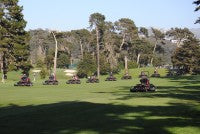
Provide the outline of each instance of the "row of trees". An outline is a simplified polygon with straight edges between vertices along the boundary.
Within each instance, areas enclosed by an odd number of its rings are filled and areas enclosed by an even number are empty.
[[[111,71],[117,70],[119,65],[124,63],[124,57],[127,56],[129,60],[136,63],[140,66],[141,65],[145,65],[150,64],[150,61],[153,54],[157,50],[155,46],[148,39],[148,30],[144,28],[141,28],[141,34],[147,35],[143,39],[139,38],[138,33],[138,29],[135,25],[133,21],[127,18],[123,18],[119,20],[114,23],[105,21],[105,16],[98,13],[95,13],[90,16],[89,20],[90,24],[90,31],[86,29],[77,30],[73,30],[69,32],[60,32],[56,34],[58,41],[59,51],[65,53],[69,57],[69,61],[73,61],[74,58],[83,60],[85,54],[90,53],[97,66],[97,70],[100,70],[100,59],[101,63],[108,66],[104,66],[109,70],[106,71],[113,70]],[[50,52],[52,47],[53,49],[52,41],[49,43],[45,43],[51,40],[51,37],[47,36],[44,33],[45,39],[41,36],[42,29],[37,31],[30,31],[35,39],[35,33],[39,32],[40,37],[31,41],[32,44],[31,47],[36,53],[32,55],[38,56],[38,48],[40,48],[41,52],[45,53],[43,58],[44,64]],[[41,41],[42,39],[43,45],[36,47]],[[100,74],[100,71],[97,71],[97,74]],[[103,60],[106,63],[102,63]],[[101,73],[105,73],[102,70]],[[156,46],[158,45],[157,41]]]
[[[106,19],[104,15],[97,13],[95,13],[90,16],[89,21],[91,32],[86,29],[77,30],[73,30],[70,32],[62,32],[57,35],[60,40],[61,46],[65,46],[63,50],[60,51],[68,55],[62,56],[69,59],[65,62],[72,63],[72,58],[77,58],[82,60],[79,65],[79,68],[82,69],[85,62],[86,69],[88,67],[87,58],[90,57],[96,65],[97,69],[97,75],[100,74],[100,60],[102,65],[101,70],[115,70],[116,70],[123,61],[124,57],[127,56],[129,60],[135,63],[139,66],[142,65],[146,65],[150,64],[155,66],[165,64],[167,63],[162,61],[162,59],[166,61],[166,57],[172,56],[172,61],[175,66],[181,66],[177,63],[178,61],[178,53],[181,48],[189,41],[194,40],[194,34],[186,28],[183,29],[179,28],[173,28],[165,33],[162,33],[159,29],[152,28],[152,35],[150,35],[148,30],[142,27],[138,29],[135,25],[133,21],[127,18],[123,18],[113,23],[111,22],[106,22],[105,19]],[[165,39],[167,38],[171,40],[176,40],[176,46],[167,46],[168,43]],[[200,10],[199,9],[200,0],[193,1],[197,6],[195,10],[196,11]],[[84,71],[88,69],[81,70],[78,72],[85,72],[85,74],[90,74],[90,71],[94,69],[94,66],[92,66],[88,73]],[[143,36],[143,38],[139,38],[138,34]],[[92,53],[92,55],[88,56],[88,53]],[[102,61],[107,62],[102,64]],[[101,71],[102,74],[105,71]],[[62,62],[62,57],[60,59]]]
[[[106,61],[109,63],[111,71],[115,70],[115,67],[117,67],[118,63],[123,62],[124,57],[128,57],[132,61],[138,64],[138,67],[141,63],[141,56],[148,55],[143,59],[142,63],[146,65],[150,64],[151,65],[159,65],[160,61],[154,60],[156,57],[156,52],[159,53],[164,52],[163,47],[166,38],[177,41],[176,48],[180,48],[184,43],[184,42],[189,40],[194,39],[194,34],[186,28],[183,29],[179,28],[172,29],[164,33],[157,29],[152,28],[152,37],[154,40],[154,44],[150,40],[148,31],[146,28],[142,28],[138,29],[135,25],[133,21],[127,18],[123,18],[119,20],[114,23],[105,21],[105,16],[99,13],[95,13],[91,15],[89,20],[91,27],[94,26],[94,30],[96,34],[96,42],[97,64],[97,77],[100,73],[100,54],[98,53],[103,53],[106,57]],[[174,65],[178,66],[175,60],[176,58],[177,50],[173,57],[173,61]],[[140,38],[139,35],[143,35],[143,38]],[[102,50],[100,47],[98,46],[102,46]]]
[[[102,74],[106,72],[119,70],[120,66],[124,65],[124,56],[128,57],[130,64],[137,64],[137,67],[151,65],[157,66],[171,63],[170,61],[171,57],[176,49],[182,46],[184,41],[192,37],[194,38],[194,34],[186,28],[183,29],[179,28],[173,28],[166,32],[164,32],[152,27],[150,31],[144,27],[138,28],[135,24],[133,20],[126,18],[122,18],[115,22],[109,22],[105,21],[105,16],[99,13],[93,13],[89,19],[90,28],[88,31],[87,29],[73,30],[69,32],[57,32],[56,37],[58,41],[58,46],[59,50],[58,55],[58,67],[65,67],[73,63],[76,58],[80,61],[78,66],[80,75],[85,76],[91,74],[90,70],[94,70],[92,65],[88,72],[84,68],[90,68],[87,61],[84,59],[90,57],[93,62],[95,63],[97,75]],[[31,59],[35,62],[37,62],[32,59],[40,59],[37,57],[38,53],[43,53],[43,56],[39,56],[47,67],[51,68],[53,64],[54,46],[54,42],[48,31],[40,30],[34,30],[30,32],[31,38],[30,45],[31,49],[32,57]],[[171,43],[172,40],[176,40],[176,43]]]
[[[139,28],[135,25],[134,21],[128,18],[122,18],[114,22],[107,22],[105,16],[99,13],[90,14],[89,21],[90,28],[88,29],[73,30],[68,32],[54,32],[58,42],[58,54],[55,54],[55,43],[50,31],[46,30],[32,30],[28,32],[25,31],[26,22],[23,18],[22,7],[18,6],[18,0],[1,0],[0,5],[0,61],[3,74],[3,78],[6,78],[6,74],[8,70],[17,70],[21,69],[27,75],[31,67],[31,65],[44,68],[45,67],[49,70],[53,67],[54,55],[58,56],[58,62],[57,60],[58,67],[62,68],[74,63],[78,63],[79,75],[83,76],[90,75],[94,72],[97,72],[97,75],[104,74],[110,71],[117,72],[120,67],[124,65],[124,58],[127,57],[131,66],[136,67],[152,65],[157,66],[170,63],[172,55],[172,61],[175,66],[181,67],[186,61],[181,62],[180,57],[182,57],[182,49],[186,49],[185,44],[196,44],[198,47],[198,39],[195,43],[195,38],[193,34],[189,29],[173,28],[166,32],[163,32],[158,29],[152,28],[149,30],[143,27]],[[183,66],[190,72],[193,70],[198,70],[197,66],[193,67]],[[176,40],[175,44],[171,43],[172,40]],[[199,1],[195,1],[195,4],[199,5]],[[198,6],[196,10],[199,10]],[[197,50],[196,48],[195,55]]]

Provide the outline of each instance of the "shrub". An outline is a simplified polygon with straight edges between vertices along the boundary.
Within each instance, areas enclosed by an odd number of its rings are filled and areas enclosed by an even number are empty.
[[[128,61],[128,69],[133,69],[138,67],[137,63],[132,61]]]
[[[40,72],[39,74],[40,74],[41,79],[45,79],[48,74],[48,71],[43,67]]]
[[[89,54],[84,54],[84,55],[83,59],[79,62],[77,68],[78,72],[77,75],[81,78],[86,77],[92,75],[95,71],[96,73],[96,66],[95,61],[91,55]]]

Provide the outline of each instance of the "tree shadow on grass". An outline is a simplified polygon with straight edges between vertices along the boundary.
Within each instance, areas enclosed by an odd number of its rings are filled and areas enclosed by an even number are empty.
[[[103,104],[99,104],[87,102],[60,102],[60,103],[35,106],[23,106],[11,105],[7,107],[0,108],[0,133],[3,134],[71,134],[84,132],[87,133],[108,134],[115,133],[132,134],[136,133],[145,134],[161,134],[172,134],[166,128],[177,127],[183,128],[189,126],[195,127],[199,127],[200,120],[198,111],[194,110],[191,106],[180,104],[170,104],[170,106],[127,106],[123,105]]]
[[[121,100],[126,100],[131,99],[134,97],[152,97],[150,98],[158,97],[162,97],[178,99],[185,100],[191,100],[195,101],[200,102],[200,76],[181,76],[177,77],[166,78],[164,79],[168,79],[168,81],[173,83],[174,86],[158,86],[156,92],[138,93],[130,93],[129,91],[131,87],[129,86],[127,86],[117,87],[118,91],[118,94],[114,94],[112,95],[120,96],[118,99]],[[174,83],[177,83],[177,85],[174,85]],[[121,93],[122,95],[123,93],[123,97],[121,97]]]
[[[185,100],[190,100],[200,102],[200,85],[196,85],[191,84],[189,85],[170,86],[158,86],[156,92],[147,92],[131,93],[130,90],[131,87],[129,86],[123,86],[116,88],[118,89],[117,93],[114,93],[112,94],[120,97],[116,99],[119,100],[126,100],[131,99],[135,97],[144,97],[155,98],[157,97],[178,99]],[[123,97],[120,96],[124,95],[123,96]]]
[[[163,79],[167,79],[171,81],[169,82],[176,82],[182,85],[187,85],[196,84],[200,84],[200,76],[198,75],[194,75],[196,76],[190,75],[192,76],[183,76],[169,77],[162,77]]]
[[[200,79],[200,75],[183,75],[181,76],[177,76],[165,77],[167,76],[163,77],[159,77],[165,79],[178,80],[182,79],[195,80]]]
[[[120,90],[123,95],[123,98],[119,93],[117,94],[112,94],[114,95],[121,96],[116,100],[126,100],[131,99],[135,97],[143,97],[154,98],[159,97],[166,98],[170,98],[184,100],[190,100],[198,102],[200,102],[200,84],[199,86],[195,86],[194,85],[190,86],[158,86],[156,92],[146,92],[132,93],[128,90],[130,90],[130,87],[126,86],[124,86],[117,89]]]

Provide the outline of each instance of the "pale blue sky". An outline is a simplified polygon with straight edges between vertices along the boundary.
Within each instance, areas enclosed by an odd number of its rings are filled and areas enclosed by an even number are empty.
[[[106,16],[106,20],[113,22],[121,18],[129,18],[133,20],[138,27],[142,26],[147,27],[154,27],[163,28],[178,27],[199,28],[200,26],[199,24],[195,25],[194,23],[196,19],[200,16],[200,12],[194,12],[195,5],[192,4],[194,0],[19,0],[20,4],[24,7],[24,11],[23,11],[25,18],[28,23],[26,28],[27,30],[41,28],[45,29],[46,28],[58,30],[68,30],[86,28],[89,26],[88,22],[90,14],[97,12],[101,13]]]

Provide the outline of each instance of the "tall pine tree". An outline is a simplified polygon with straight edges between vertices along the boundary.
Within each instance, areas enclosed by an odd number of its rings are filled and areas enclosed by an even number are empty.
[[[0,4],[2,6],[0,6],[2,13],[0,17],[1,21],[1,27],[0,32],[3,33],[2,39],[1,40],[2,42],[0,48],[3,48],[3,55],[8,55],[10,56],[5,56],[5,61],[8,63],[10,63],[7,61],[12,61],[15,65],[17,69],[20,69],[24,72],[22,73],[28,74],[31,66],[29,59],[30,52],[28,43],[29,37],[28,33],[25,31],[26,23],[26,22],[23,17],[24,17],[22,13],[23,7],[19,6],[18,4],[18,0],[2,0],[2,2]],[[1,55],[2,59],[4,59],[3,57],[2,57]],[[12,58],[7,58],[10,57]],[[8,65],[7,63],[6,66]]]

